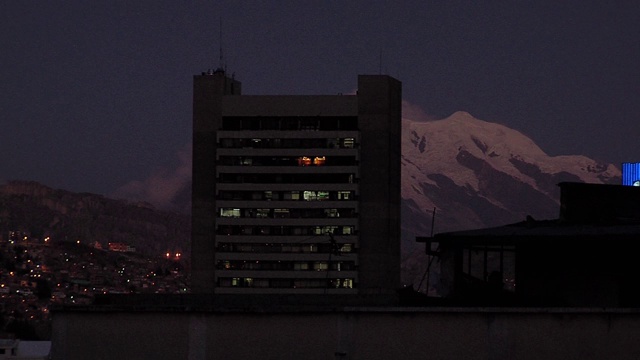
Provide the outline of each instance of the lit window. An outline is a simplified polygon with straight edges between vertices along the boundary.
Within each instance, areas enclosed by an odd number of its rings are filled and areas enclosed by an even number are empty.
[[[326,159],[326,157],[324,156],[320,157],[315,157],[313,161],[313,164],[317,166],[320,166],[325,165]]]
[[[256,209],[256,217],[259,218],[265,218],[269,217],[270,209]]]
[[[350,191],[338,191],[338,199],[341,200],[349,200],[350,196]]]
[[[353,138],[347,138],[343,139],[343,147],[346,148],[353,148],[355,143],[355,139]]]
[[[324,209],[325,216],[330,217],[339,217],[339,213],[337,209]]]
[[[299,157],[297,160],[299,166],[310,166],[311,164],[311,160],[310,158],[305,156],[306,157]]]
[[[314,230],[314,234],[319,235],[333,234],[338,227],[336,226],[317,226],[313,228]]]
[[[303,195],[304,200],[310,201],[312,200],[316,200],[317,195],[315,191],[305,191],[304,190]]]
[[[344,253],[353,251],[352,250],[352,244],[342,244],[339,250],[339,251]]]
[[[223,217],[236,217],[234,218],[240,217],[240,209],[234,208],[221,208],[220,211],[220,216]]]
[[[287,192],[283,193],[283,200],[299,200],[300,196],[299,192],[297,191],[290,191],[292,192]]]
[[[315,262],[313,265],[313,269],[317,271],[326,271],[328,268],[328,264],[325,262]]]

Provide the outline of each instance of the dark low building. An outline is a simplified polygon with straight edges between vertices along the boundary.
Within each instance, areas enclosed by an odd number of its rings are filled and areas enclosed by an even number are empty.
[[[633,243],[640,232],[640,225],[622,209],[627,206],[631,209],[638,194],[632,187],[562,183],[562,208],[559,219],[540,221],[530,218],[521,223],[490,229],[441,234],[425,239],[442,268],[441,288],[446,293],[437,303],[408,292],[401,294],[400,306],[390,306],[371,294],[297,294],[216,294],[193,294],[169,296],[98,296],[95,304],[83,306],[64,306],[53,310],[52,359],[112,359],[116,358],[195,359],[445,359],[637,359],[640,352],[640,300],[632,293],[636,274]]]
[[[438,234],[431,238],[417,238],[426,243],[428,253],[437,258],[434,263],[440,265],[440,280],[438,287],[446,303],[461,305],[596,307],[640,307],[640,297],[635,290],[635,282],[640,273],[637,265],[636,241],[640,238],[640,188],[627,186],[578,183],[560,183],[561,201],[559,218],[554,220],[538,220],[528,217],[525,221],[500,227]]]

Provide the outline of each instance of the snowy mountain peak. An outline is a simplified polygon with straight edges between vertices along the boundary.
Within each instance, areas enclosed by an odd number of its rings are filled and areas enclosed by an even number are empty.
[[[483,167],[490,167],[497,171],[503,172],[540,190],[536,183],[535,176],[538,172],[552,174],[562,172],[568,172],[576,176],[576,180],[587,182],[601,182],[606,179],[621,175],[615,166],[600,164],[583,156],[562,156],[550,157],[528,137],[518,131],[502,125],[477,119],[467,112],[456,112],[447,118],[429,122],[417,122],[406,119],[403,123],[405,141],[409,140],[403,150],[404,158],[431,172],[450,174],[453,181],[459,186],[470,186],[476,190],[480,189],[475,172],[467,160],[472,158],[481,163]],[[536,172],[525,171],[525,167],[534,167],[540,170]]]
[[[563,156],[549,156],[529,138],[520,132],[502,125],[477,119],[467,112],[457,112],[445,119],[425,122],[403,120],[402,178],[403,184],[402,194],[409,220],[419,222],[418,226],[423,235],[428,230],[425,218],[430,220],[430,213],[435,207],[440,214],[439,231],[449,231],[500,225],[521,220],[529,214],[539,219],[557,217],[559,198],[559,189],[557,184],[564,181],[595,183],[620,183],[621,172],[612,164],[601,164],[584,156],[575,155]]]
[[[402,233],[404,258],[402,275],[410,278],[424,273],[424,248],[416,245],[415,237],[444,232],[498,226],[522,221],[528,216],[538,219],[556,219],[559,214],[559,188],[557,184],[563,181],[618,184],[621,180],[620,170],[612,164],[602,164],[581,155],[549,156],[524,134],[505,126],[477,119],[467,112],[457,112],[444,119],[422,122],[403,119],[402,180]],[[433,229],[431,226],[434,208],[436,212]]]

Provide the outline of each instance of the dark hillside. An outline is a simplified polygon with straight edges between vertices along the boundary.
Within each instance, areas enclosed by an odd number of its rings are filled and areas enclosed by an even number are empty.
[[[106,248],[109,242],[121,242],[135,247],[140,253],[152,256],[162,254],[168,251],[180,251],[187,256],[190,252],[190,220],[187,215],[157,210],[147,203],[133,203],[122,200],[110,199],[100,195],[87,193],[73,193],[65,190],[53,189],[35,182],[23,181],[12,181],[0,186],[0,236],[10,231],[23,231],[36,238],[50,237],[54,242],[62,241],[79,242],[93,246],[96,242]]]

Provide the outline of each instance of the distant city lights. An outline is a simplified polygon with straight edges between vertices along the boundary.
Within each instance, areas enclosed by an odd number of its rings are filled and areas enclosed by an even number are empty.
[[[182,257],[182,253],[179,251],[172,255],[172,253],[168,251],[165,255],[166,258],[169,259],[173,258],[174,260],[178,260]]]

